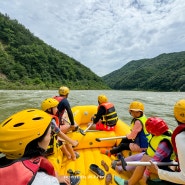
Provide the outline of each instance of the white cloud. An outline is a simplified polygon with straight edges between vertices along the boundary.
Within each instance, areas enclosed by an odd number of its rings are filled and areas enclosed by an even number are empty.
[[[54,47],[79,61],[100,76],[102,76],[122,67],[123,65],[132,60],[155,57],[160,54],[185,50],[185,18],[184,14],[185,10],[185,0],[96,0],[83,0],[79,1],[73,0],[31,0],[33,1],[18,0],[0,1],[0,12],[8,14],[12,19],[16,19],[31,31],[35,35]]]

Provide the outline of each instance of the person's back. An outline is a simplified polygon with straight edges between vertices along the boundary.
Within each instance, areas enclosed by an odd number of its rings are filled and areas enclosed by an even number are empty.
[[[59,100],[59,103],[57,107],[58,109],[58,114],[57,112],[61,126],[61,128],[63,131],[65,133],[70,130],[77,130],[78,126],[75,123],[73,115],[68,99],[67,100],[70,91],[68,87],[64,86],[61,86],[59,89],[59,96],[54,96],[54,97],[58,102]],[[69,126],[68,122],[65,117],[66,116],[66,112],[69,119],[70,124]],[[66,126],[67,124],[67,128]],[[63,125],[63,129],[62,127]]]
[[[117,111],[116,113],[115,107],[112,102],[108,102],[108,98],[104,95],[102,95],[102,94],[98,96],[98,104],[99,104],[97,112],[92,119],[93,123],[90,128],[92,130],[99,130],[110,131],[114,131],[118,120]]]

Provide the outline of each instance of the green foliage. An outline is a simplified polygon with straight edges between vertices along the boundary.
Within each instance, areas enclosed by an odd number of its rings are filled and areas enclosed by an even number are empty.
[[[15,20],[11,20],[7,15],[0,14],[0,89],[55,89],[62,85],[66,85],[73,89],[104,89],[133,90],[171,91],[181,91],[185,92],[185,52],[172,53],[159,55],[159,56],[152,59],[144,59],[136,61],[131,61],[121,68],[101,78],[96,75],[89,69],[74,59],[46,44],[41,40],[33,35],[29,30]]]
[[[103,81],[102,79],[95,74],[88,68],[83,65],[79,62],[61,52],[46,44],[43,41],[36,37],[28,30],[22,25],[15,20],[11,20],[7,15],[0,14],[0,81],[0,89],[55,89],[62,85],[66,85],[73,89],[110,89]]]
[[[140,90],[163,91],[181,91],[185,92],[185,52],[176,52],[178,53],[163,54],[151,59],[144,59],[136,61],[132,61],[128,63],[124,66],[118,70],[111,73],[103,77],[102,78],[108,86],[109,85],[112,89],[127,90]]]

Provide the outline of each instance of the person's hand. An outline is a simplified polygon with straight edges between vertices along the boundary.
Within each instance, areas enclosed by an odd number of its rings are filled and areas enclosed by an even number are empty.
[[[94,116],[92,116],[91,119],[92,122],[94,120]]]
[[[74,131],[73,132],[78,130],[79,126],[78,128],[78,125],[70,125],[70,130]]]
[[[66,185],[71,185],[70,178],[69,176],[59,176],[57,177],[59,182],[62,183],[66,183]]]
[[[144,154],[143,155],[141,159],[141,161],[146,162],[150,161],[152,158],[153,157],[148,156],[150,155]]]
[[[74,147],[78,146],[79,142],[77,140],[73,140],[73,142],[71,142],[72,146]]]
[[[147,166],[147,168],[151,173],[158,174],[158,166],[156,165],[151,161],[150,160],[151,165],[149,166]]]

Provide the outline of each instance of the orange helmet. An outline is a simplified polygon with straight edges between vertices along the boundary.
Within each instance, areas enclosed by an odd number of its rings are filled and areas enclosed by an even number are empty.
[[[163,119],[156,117],[152,117],[148,118],[145,124],[146,128],[147,131],[153,135],[158,136],[164,133],[169,130],[168,126]]]

